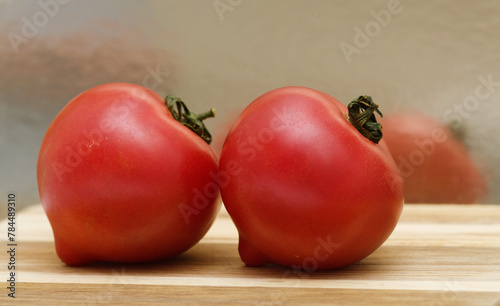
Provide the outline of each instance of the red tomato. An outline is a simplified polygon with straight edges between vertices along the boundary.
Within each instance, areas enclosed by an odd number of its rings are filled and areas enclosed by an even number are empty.
[[[346,107],[329,95],[312,89],[300,87],[286,87],[271,91],[259,97],[243,111],[228,134],[221,153],[219,170],[221,194],[225,205],[239,232],[239,254],[245,264],[251,266],[273,263],[309,271],[336,268],[355,263],[375,251],[389,236],[397,224],[403,205],[402,178],[383,141],[378,144],[366,138],[346,118],[348,111]],[[380,129],[373,114],[378,106],[367,96],[357,99],[366,104],[350,104],[356,126],[377,128],[371,133],[362,132],[372,138],[380,138]]]
[[[463,143],[456,139],[449,127],[437,121],[422,114],[393,114],[383,118],[382,122],[384,127],[384,138],[399,168],[404,179],[405,202],[410,203],[453,203],[458,204],[475,203],[484,197],[487,193],[487,187],[486,180],[474,162]]]
[[[218,190],[214,176],[217,170],[217,157],[205,141],[182,124],[176,121],[160,96],[148,89],[137,85],[116,83],[97,86],[77,96],[59,113],[50,126],[41,145],[37,170],[39,190],[41,202],[53,229],[57,254],[67,265],[81,265],[98,261],[115,262],[145,262],[167,259],[186,251],[203,237],[213,222],[220,205]],[[184,122],[192,115],[179,100],[170,100],[172,112]],[[209,134],[200,133],[202,137],[210,139]]]

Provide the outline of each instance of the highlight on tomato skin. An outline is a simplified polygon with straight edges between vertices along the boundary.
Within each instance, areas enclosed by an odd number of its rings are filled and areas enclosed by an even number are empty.
[[[201,121],[214,115],[213,109],[200,114],[192,113],[181,99],[169,96],[164,99],[151,90],[139,85],[124,83],[109,83],[90,88],[73,99],[63,108],[50,125],[41,144],[37,167],[37,178],[41,203],[52,227],[57,256],[68,266],[77,266],[100,262],[136,263],[166,260],[186,251],[200,241],[214,222],[221,204],[216,180],[212,177],[217,170],[217,156],[209,145],[212,136]]]
[[[433,118],[421,113],[402,112],[385,115],[380,121],[383,127],[384,139],[399,169],[404,180],[405,203],[471,204],[481,202],[488,194],[488,183],[486,177],[462,141],[457,138],[451,128]]]
[[[353,264],[367,257],[383,244],[397,225],[403,206],[403,183],[400,173],[389,152],[380,132],[380,125],[375,121],[379,111],[377,106],[369,96],[360,96],[346,106],[328,94],[307,87],[291,86],[276,89],[263,94],[248,105],[236,120],[225,140],[220,157],[219,172],[227,178],[219,183],[223,202],[239,233],[238,252],[244,264],[251,267],[273,264],[309,271],[334,269]]]

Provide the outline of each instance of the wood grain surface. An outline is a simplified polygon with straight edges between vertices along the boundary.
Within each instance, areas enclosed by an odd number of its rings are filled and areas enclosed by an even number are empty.
[[[225,210],[221,210],[214,225],[201,242],[185,253],[171,260],[148,264],[95,264],[83,267],[67,267],[59,260],[55,252],[51,228],[40,205],[36,204],[20,212],[16,215],[16,299],[8,297],[8,272],[7,220],[1,220],[0,227],[3,231],[0,267],[3,283],[0,300],[1,305],[24,305],[28,304],[47,305],[140,304],[232,304],[265,305],[314,304],[413,305],[500,305],[500,205],[406,205],[399,224],[387,242],[371,255],[357,264],[337,270],[306,273],[277,266],[254,268],[245,267],[237,254],[237,232]]]

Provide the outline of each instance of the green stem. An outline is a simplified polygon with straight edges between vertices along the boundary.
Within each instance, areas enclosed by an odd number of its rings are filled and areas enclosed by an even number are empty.
[[[199,114],[196,116],[197,120],[201,121],[206,119],[209,118],[215,117],[215,112],[214,108],[210,108],[210,110]]]
[[[176,120],[195,133],[199,136],[206,142],[210,144],[212,140],[212,137],[208,130],[202,121],[215,116],[215,110],[212,108],[208,111],[199,114],[189,111],[186,105],[180,98],[168,95],[165,99],[165,103],[175,120]]]
[[[348,119],[351,124],[365,137],[371,141],[377,144],[382,138],[382,127],[380,123],[378,123],[374,114],[376,112],[382,117],[382,113],[378,109],[379,105],[375,104],[370,96],[360,96],[348,104]]]

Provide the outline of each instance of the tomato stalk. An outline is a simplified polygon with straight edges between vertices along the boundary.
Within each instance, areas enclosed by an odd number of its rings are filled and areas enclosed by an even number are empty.
[[[348,119],[351,124],[365,137],[376,144],[382,139],[382,127],[380,123],[378,123],[374,114],[376,112],[382,117],[383,117],[382,113],[378,109],[379,105],[375,104],[370,96],[360,96],[348,104]]]
[[[175,120],[176,120],[195,133],[199,136],[206,142],[210,144],[212,140],[212,137],[208,130],[202,121],[208,118],[215,117],[215,110],[212,108],[208,111],[198,114],[190,111],[185,104],[180,98],[168,95],[165,99],[165,103]]]

